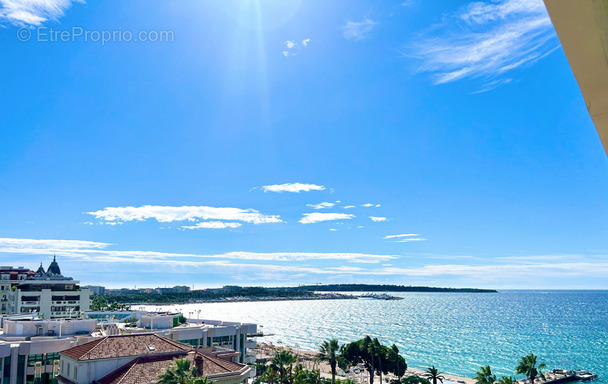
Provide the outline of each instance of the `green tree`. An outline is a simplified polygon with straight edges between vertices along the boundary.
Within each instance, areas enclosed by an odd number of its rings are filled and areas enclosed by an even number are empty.
[[[291,381],[291,377],[290,379],[293,364],[297,361],[297,357],[290,352],[285,350],[281,350],[280,352],[276,353],[271,363],[271,367],[275,369],[279,376],[279,382],[283,384]]]
[[[160,376],[157,382],[159,384],[207,384],[207,376],[201,377],[198,374],[196,367],[190,367],[190,361],[184,358],[176,358],[171,366],[169,366],[165,372]]]
[[[510,376],[503,376],[498,379],[498,383],[501,384],[517,384],[517,381],[515,380]]]
[[[543,362],[537,366],[537,356],[531,353],[531,354],[522,357],[519,362],[515,369],[516,373],[526,375],[526,377],[530,379],[531,384],[534,384],[535,378],[539,377],[545,381],[545,377],[541,370],[547,367]]]
[[[105,310],[108,305],[108,301],[104,295],[94,295],[91,302],[91,306],[90,307],[92,311],[100,311]]]
[[[322,384],[323,380],[320,377],[320,372],[316,370],[308,370],[303,368],[301,364],[299,364],[294,367],[293,374],[293,384]]]
[[[404,377],[399,380],[396,380],[396,383],[393,384],[430,384],[430,382],[427,378],[421,377],[415,375],[411,375],[411,376]]]
[[[476,384],[494,384],[497,380],[496,376],[492,373],[491,368],[489,365],[484,365],[486,366],[481,366],[477,372],[475,377],[476,381]]]
[[[335,384],[336,368],[338,363],[339,357],[339,343],[337,339],[333,339],[322,342],[319,352],[315,358],[319,361],[327,362],[330,365],[332,377],[332,384]]]
[[[437,384],[438,379],[442,384],[445,378],[433,365],[432,367],[428,367],[426,371],[426,377],[430,380],[431,380],[433,384]]]
[[[395,352],[383,345],[376,339],[367,336],[360,340],[344,345],[340,352],[344,362],[341,366],[345,368],[362,364],[369,374],[370,384],[373,384],[375,374],[381,375],[391,372],[402,375],[406,368],[405,359],[397,354],[398,358],[395,356]]]
[[[406,372],[408,366],[404,357],[399,354],[399,349],[394,343],[389,350],[388,348],[387,359],[385,365],[387,365],[387,370],[394,373],[400,380]]]

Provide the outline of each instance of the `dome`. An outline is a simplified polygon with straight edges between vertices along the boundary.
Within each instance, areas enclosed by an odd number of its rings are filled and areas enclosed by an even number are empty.
[[[56,259],[55,254],[53,260],[47,270],[47,274],[50,276],[59,276],[61,275],[61,271]]]
[[[36,276],[45,276],[46,274],[46,273],[42,265],[42,261],[40,264],[40,266],[36,272],[35,273]]]

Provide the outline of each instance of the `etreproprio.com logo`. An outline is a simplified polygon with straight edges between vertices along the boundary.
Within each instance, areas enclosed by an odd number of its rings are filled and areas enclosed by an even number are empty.
[[[91,42],[103,45],[110,43],[141,42],[173,42],[175,38],[173,31],[167,30],[142,30],[135,32],[128,30],[124,30],[120,27],[114,30],[90,30],[80,27],[73,27],[69,29],[57,29],[42,26],[33,28],[27,27],[22,27],[17,30],[17,38],[21,41],[25,42],[29,41],[44,42]]]

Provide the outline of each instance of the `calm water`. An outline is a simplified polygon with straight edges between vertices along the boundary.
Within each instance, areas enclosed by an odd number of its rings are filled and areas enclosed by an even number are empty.
[[[423,368],[433,364],[443,372],[472,377],[480,365],[490,364],[498,375],[511,375],[519,357],[529,353],[537,354],[541,362],[545,362],[549,369],[558,368],[584,369],[597,373],[600,378],[593,383],[608,384],[608,291],[503,291],[497,294],[411,293],[397,294],[405,298],[399,301],[363,300],[295,301],[195,304],[170,306],[163,308],[181,309],[187,316],[190,311],[201,309],[201,318],[257,323],[265,333],[274,335],[259,340],[314,350],[324,340],[333,337],[344,343],[368,335],[379,338],[383,343],[396,343],[411,368]]]

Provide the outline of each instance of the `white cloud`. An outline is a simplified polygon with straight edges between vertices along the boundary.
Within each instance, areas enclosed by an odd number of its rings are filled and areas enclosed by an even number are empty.
[[[418,234],[398,234],[396,235],[388,235],[383,238],[384,239],[398,238],[407,237],[415,237],[420,235]]]
[[[245,209],[226,207],[190,206],[158,206],[147,205],[139,207],[128,206],[126,207],[107,207],[101,210],[86,213],[95,217],[107,223],[113,222],[144,221],[150,219],[154,219],[159,222],[189,221],[204,220],[215,220],[238,221],[256,224],[269,223],[278,223],[282,222],[279,215],[264,215],[253,209]]]
[[[365,208],[374,207],[381,207],[381,205],[379,204],[369,203],[365,203],[367,204],[362,204],[361,207],[367,207]]]
[[[530,260],[519,260],[523,255],[517,255],[509,264],[493,264],[502,261],[484,258],[488,265],[447,264],[425,265],[405,268],[393,266],[393,261],[400,258],[395,255],[386,255],[351,253],[322,253],[288,252],[265,253],[249,252],[230,252],[219,254],[189,254],[146,251],[122,251],[109,249],[113,244],[89,241],[71,240],[30,239],[0,238],[0,253],[13,262],[18,259],[19,254],[31,259],[32,268],[36,268],[40,256],[49,256],[55,252],[60,259],[70,259],[79,263],[85,262],[98,263],[89,265],[110,265],[115,269],[121,264],[137,264],[146,267],[157,266],[175,268],[184,267],[184,272],[198,273],[197,268],[213,268],[232,273],[237,270],[258,274],[271,272],[298,273],[316,275],[338,275],[346,271],[351,275],[371,276],[452,277],[459,278],[461,284],[483,283],[487,286],[507,286],[514,281],[531,281],[536,282],[541,278],[545,279],[547,284],[560,279],[582,279],[597,278],[604,279],[608,272],[608,264],[605,259],[605,255],[558,255],[560,257],[536,255]],[[368,263],[377,264],[378,268],[363,268],[339,265],[324,267],[306,266],[299,262],[308,260],[335,260],[339,262]],[[260,261],[276,262],[278,264],[264,264]],[[296,265],[284,264],[297,261]],[[268,279],[276,278],[270,273]],[[21,258],[19,264],[25,259]]]
[[[406,55],[421,59],[423,63],[418,70],[431,73],[434,84],[441,84],[468,78],[482,78],[484,83],[481,91],[487,91],[512,80],[504,77],[507,72],[525,65],[529,65],[546,56],[560,46],[551,22],[542,0],[504,0],[492,2],[473,2],[456,13],[445,18],[442,24],[433,26],[429,31],[413,45],[412,53]]]
[[[237,228],[242,225],[239,223],[232,222],[210,221],[206,221],[204,222],[200,222],[195,225],[189,226],[182,226],[179,228],[186,229],[216,229],[233,228]]]
[[[383,222],[388,220],[387,217],[383,217],[369,216],[370,219],[374,222]]]
[[[298,42],[295,40],[288,40],[284,42],[285,48],[286,49],[282,51],[283,56],[287,57],[296,56],[296,54],[300,52],[300,51],[308,46],[311,40],[309,37]]]
[[[366,38],[370,34],[377,24],[378,23],[369,19],[364,19],[363,21],[359,22],[348,21],[342,28],[343,32],[343,36],[348,39],[355,39],[360,40]]]
[[[330,228],[329,231],[336,231],[338,230],[334,228]]]
[[[393,241],[396,242],[402,243],[411,242],[421,241],[425,241],[428,239],[422,238],[413,237],[411,238],[403,238],[399,240]]]
[[[325,202],[321,202],[323,203],[315,204],[309,204],[305,205],[314,209],[320,209],[331,208],[336,205],[334,204],[336,203]]]
[[[56,20],[65,14],[65,11],[75,2],[81,3],[84,1],[74,0],[0,0],[0,25],[5,21],[15,25],[25,26],[24,25],[38,26],[50,19]]]
[[[76,259],[84,259],[108,262],[135,262],[151,260],[155,263],[165,260],[178,263],[185,262],[192,263],[192,259],[214,259],[214,264],[218,259],[235,260],[276,261],[285,262],[315,260],[335,260],[360,263],[376,263],[396,259],[396,255],[384,255],[357,253],[325,253],[303,252],[254,252],[238,251],[215,254],[197,254],[144,251],[119,251],[107,249],[114,244],[87,241],[69,240],[27,239],[0,238],[0,253],[38,255],[48,255],[54,253]]]
[[[329,221],[342,220],[351,219],[356,216],[352,214],[338,213],[327,213],[315,212],[313,213],[305,213],[303,217],[299,222],[303,224],[318,223],[318,222]]]
[[[21,251],[36,253],[40,250],[46,251],[53,250],[60,252],[63,250],[80,249],[103,249],[113,244],[109,243],[106,243],[90,241],[72,240],[35,239],[7,238],[0,238],[0,251],[9,253],[13,252],[18,253],[25,253]]]
[[[262,186],[263,192],[277,192],[275,193],[289,192],[296,193],[312,191],[320,191],[325,190],[324,186],[314,184],[294,183],[287,183],[283,184],[279,184]]]
[[[345,209],[351,209],[356,207],[353,205],[348,205],[346,206],[342,207]]]

